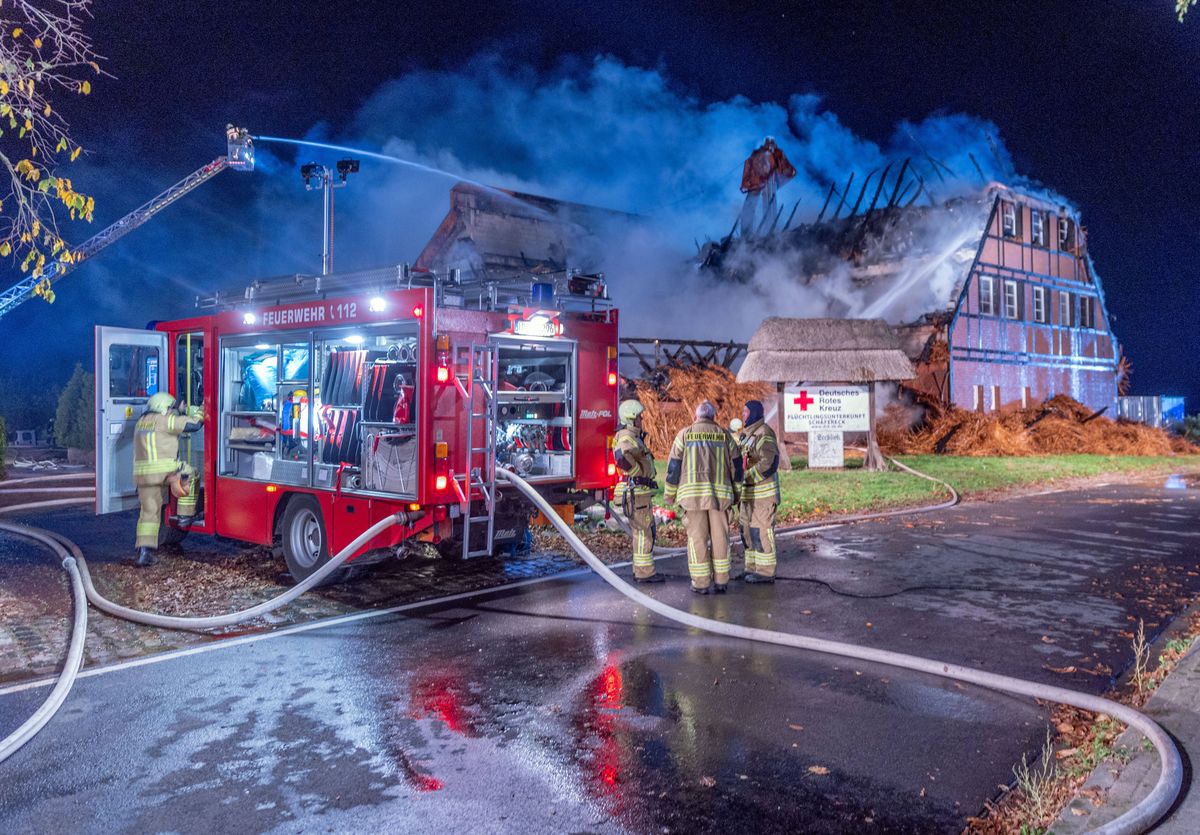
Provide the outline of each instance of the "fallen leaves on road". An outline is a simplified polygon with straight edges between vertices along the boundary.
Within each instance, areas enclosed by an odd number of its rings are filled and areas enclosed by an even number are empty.
[[[828,768],[820,765],[814,765],[807,768],[808,773],[821,776],[828,775],[830,772]]]
[[[1062,674],[1071,674],[1077,672],[1077,666],[1054,667],[1049,665],[1043,665],[1043,668],[1051,672]]]
[[[798,731],[803,731],[805,726],[801,725],[792,723],[788,723],[788,728]]]
[[[715,778],[711,776],[706,775],[699,778],[699,782],[704,786],[710,788],[715,786],[716,782]]]

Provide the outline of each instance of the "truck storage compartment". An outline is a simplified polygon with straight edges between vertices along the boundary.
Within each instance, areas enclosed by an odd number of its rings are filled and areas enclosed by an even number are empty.
[[[553,342],[497,342],[496,434],[497,464],[512,469],[519,475],[533,480],[570,478],[574,472],[574,426],[575,364],[574,343],[557,340]]]

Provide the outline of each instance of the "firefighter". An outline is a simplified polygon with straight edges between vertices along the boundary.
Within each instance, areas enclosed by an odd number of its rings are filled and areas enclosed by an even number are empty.
[[[744,547],[745,563],[744,581],[748,583],[773,583],[775,578],[776,556],[774,533],[775,516],[780,497],[778,473],[779,461],[779,449],[776,435],[765,421],[763,404],[757,400],[750,400],[744,405],[741,441],[742,451],[745,457],[744,482],[741,493],[740,528]]]
[[[189,407],[186,416],[176,411],[176,397],[166,392],[158,392],[150,397],[146,411],[135,424],[133,473],[140,503],[140,513],[136,527],[137,566],[145,568],[158,562],[155,553],[158,545],[160,525],[166,490],[170,490],[177,499],[181,517],[195,511],[195,495],[189,484],[195,474],[191,467],[178,459],[179,435],[199,429],[203,421],[203,412],[200,406]]]
[[[740,217],[741,235],[749,237],[776,215],[776,191],[796,176],[796,170],[776,143],[772,136],[766,136],[761,145],[744,161],[741,191],[747,195]],[[762,221],[757,220],[756,215],[760,202],[762,207]]]
[[[656,525],[653,513],[653,495],[657,487],[653,456],[644,441],[642,426],[643,406],[638,400],[624,400],[618,407],[618,416],[622,424],[613,440],[613,455],[616,467],[623,475],[614,492],[614,498],[621,503],[622,510],[630,524],[633,543],[633,570],[635,581],[642,583],[659,583],[664,581],[663,576],[656,573],[652,555],[656,537]]]
[[[684,523],[688,536],[688,559],[692,591],[699,594],[725,593],[729,579],[730,565],[728,511],[738,503],[737,489],[743,480],[742,459],[736,442],[730,433],[715,423],[716,410],[712,403],[704,401],[695,410],[696,421],[678,433],[672,445],[666,477],[665,500],[669,503],[676,502],[684,511]]]

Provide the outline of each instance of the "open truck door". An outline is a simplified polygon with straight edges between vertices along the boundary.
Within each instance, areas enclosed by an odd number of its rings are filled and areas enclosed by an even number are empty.
[[[135,423],[145,411],[148,398],[160,390],[167,370],[167,334],[153,331],[97,326],[95,332],[96,513],[102,514],[129,509],[139,505],[133,478],[133,440]]]

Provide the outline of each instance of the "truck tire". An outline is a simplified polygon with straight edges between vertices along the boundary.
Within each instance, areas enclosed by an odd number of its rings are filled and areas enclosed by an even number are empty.
[[[288,570],[295,582],[302,582],[326,564],[330,559],[328,540],[322,511],[316,499],[307,495],[294,495],[289,501],[280,523],[280,534],[283,553]],[[338,570],[319,585],[330,585],[342,580],[343,571]]]
[[[174,527],[167,524],[160,524],[159,533],[159,547],[179,545],[187,536],[189,531]]]

